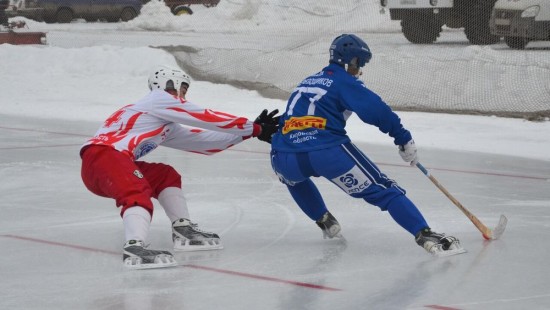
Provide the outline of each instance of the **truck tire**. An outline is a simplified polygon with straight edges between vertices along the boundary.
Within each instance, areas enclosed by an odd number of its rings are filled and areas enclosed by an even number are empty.
[[[137,16],[137,14],[133,8],[127,7],[128,8],[124,8],[121,13],[120,18],[123,22],[126,22],[133,19]]]
[[[45,16],[43,19],[44,22],[48,24],[55,23],[56,21],[56,16],[54,15],[52,16]]]
[[[464,31],[470,43],[476,45],[488,45],[497,43],[500,41],[500,37],[491,34],[490,30],[489,21],[491,16],[491,12],[494,5],[495,1],[491,0],[487,1],[481,0],[477,0],[467,11],[464,28],[465,27]]]
[[[57,12],[55,16],[55,21],[56,19],[57,23],[69,23],[73,20],[74,16],[72,10],[71,10],[68,8],[60,8]]]
[[[178,16],[185,15],[189,15],[193,14],[193,12],[190,7],[182,5],[174,8],[172,12],[173,12],[174,15]]]
[[[513,49],[524,49],[527,44],[528,44],[529,40],[528,38],[520,37],[505,37],[504,40],[507,46],[508,46]]]
[[[402,31],[406,39],[412,43],[419,44],[430,44],[436,41],[440,34],[442,30],[442,23],[433,16],[429,14],[417,13],[412,13],[405,16],[401,21]]]

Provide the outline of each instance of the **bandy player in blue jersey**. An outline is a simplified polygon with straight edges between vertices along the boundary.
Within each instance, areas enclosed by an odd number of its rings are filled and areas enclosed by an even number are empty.
[[[353,112],[364,122],[377,127],[392,138],[403,160],[414,166],[418,160],[416,147],[410,132],[404,128],[398,115],[376,94],[367,88],[359,78],[363,66],[370,61],[372,54],[366,43],[355,34],[343,34],[334,39],[330,47],[330,64],[319,72],[306,78],[295,88],[288,101],[285,113],[280,117],[279,130],[272,137],[271,162],[275,172],[287,187],[292,197],[305,214],[313,220],[322,230],[325,238],[340,237],[341,226],[327,208],[319,191],[310,177],[324,177],[353,197],[359,198],[388,212],[397,223],[415,237],[416,242],[430,253],[439,256],[455,254],[465,252],[457,238],[432,231],[424,218],[413,202],[405,195],[406,191],[393,180],[389,178],[358,148],[352,143],[345,130],[346,121]]]

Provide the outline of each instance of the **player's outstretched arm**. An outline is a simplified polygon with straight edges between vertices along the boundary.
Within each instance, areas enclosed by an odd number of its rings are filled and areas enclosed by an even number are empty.
[[[254,123],[260,126],[261,128],[259,135],[255,136],[260,140],[271,144],[272,135],[278,131],[279,125],[278,126],[280,116],[275,116],[279,111],[276,109],[268,113],[268,109],[264,109],[260,114],[255,120]]]

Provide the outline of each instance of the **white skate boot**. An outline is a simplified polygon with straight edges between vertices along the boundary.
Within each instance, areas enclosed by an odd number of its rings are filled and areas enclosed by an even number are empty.
[[[174,250],[179,251],[188,251],[211,250],[222,249],[223,246],[218,235],[214,233],[206,232],[199,229],[197,224],[191,222],[187,219],[182,218],[172,222],[172,237],[174,244]]]
[[[316,221],[316,223],[321,229],[322,230],[324,239],[331,239],[335,237],[340,238],[342,238],[342,235],[340,234],[341,228],[340,224],[338,222],[335,218],[330,212],[326,212],[320,220]]]
[[[143,241],[139,240],[130,240],[124,245],[123,260],[124,267],[128,269],[142,269],[161,268],[177,266],[177,263],[171,253],[167,251],[151,250],[145,248]]]
[[[466,251],[461,245],[459,240],[457,238],[450,236],[445,236],[445,234],[441,234],[434,232],[429,228],[425,228],[418,232],[415,238],[416,243],[421,246],[429,253],[437,257],[442,257],[465,253]]]

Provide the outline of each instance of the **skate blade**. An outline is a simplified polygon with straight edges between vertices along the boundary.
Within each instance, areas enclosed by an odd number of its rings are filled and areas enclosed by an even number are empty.
[[[338,240],[341,240],[341,242],[347,242],[347,241],[344,236],[340,233],[338,233],[334,238]]]
[[[323,239],[340,239],[345,240],[344,236],[340,233],[338,233],[332,237],[331,238],[328,234],[324,233],[323,235]]]
[[[333,238],[341,239],[345,239],[343,235],[341,233],[337,233]]]
[[[174,267],[178,265],[174,258],[170,256],[164,255],[160,255],[155,258],[155,263],[149,263],[143,264],[141,258],[135,257],[127,258],[123,263],[125,269],[132,270],[154,269],[163,268]]]
[[[197,245],[191,245],[189,240],[176,239],[174,243],[174,250],[180,252],[204,251],[212,250],[216,250],[223,249],[223,246],[219,240],[207,240],[203,241],[203,244]]]
[[[344,238],[343,237],[341,234],[341,227],[338,225],[333,225],[329,231],[322,230],[323,234],[323,239]]]
[[[463,248],[457,248],[459,249],[449,250],[433,253],[433,256],[438,258],[451,256],[466,253],[467,251]]]

